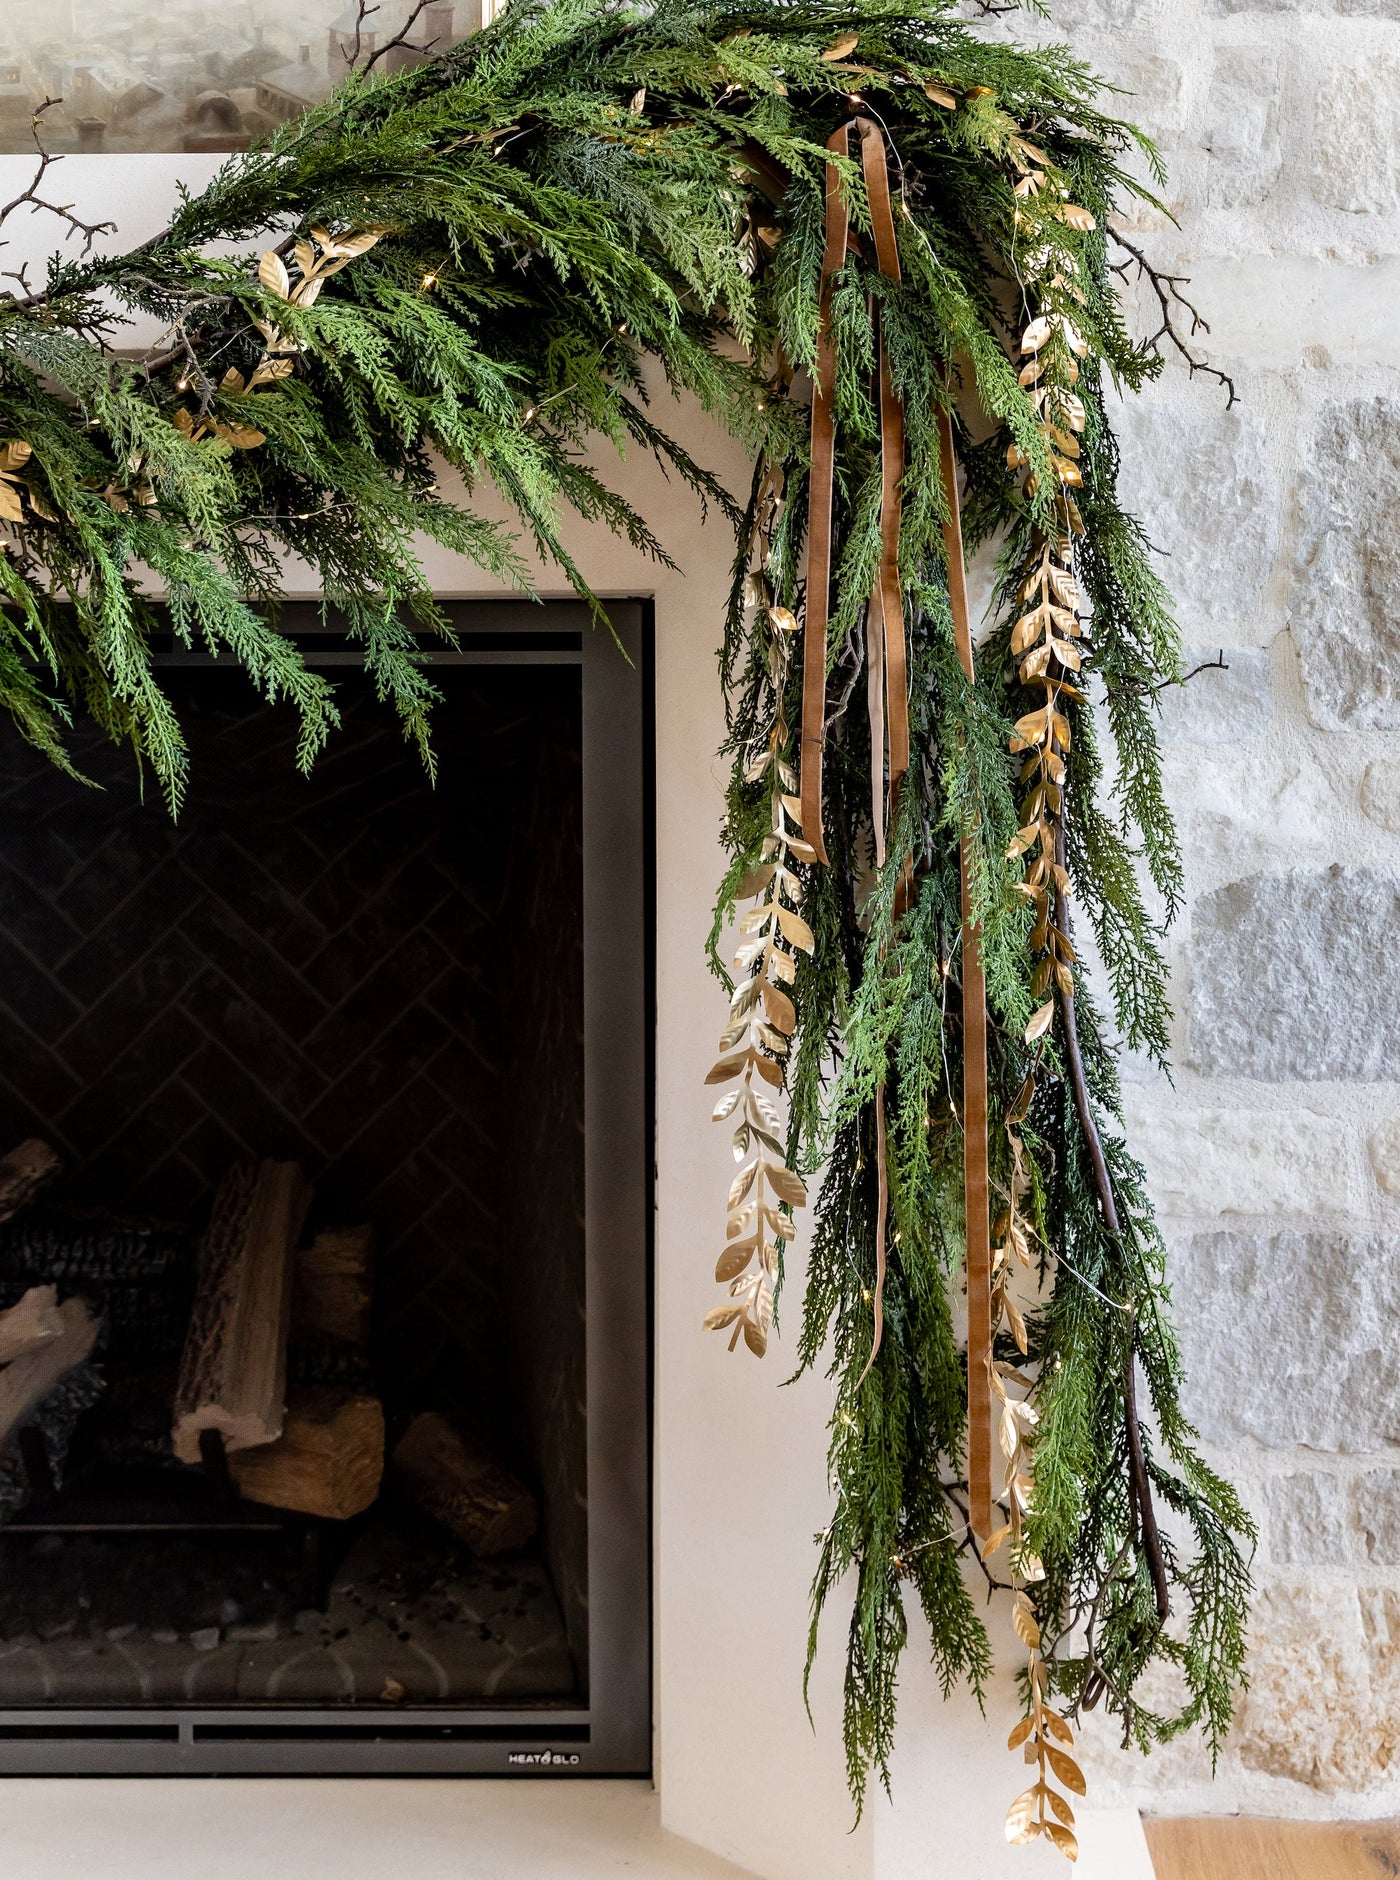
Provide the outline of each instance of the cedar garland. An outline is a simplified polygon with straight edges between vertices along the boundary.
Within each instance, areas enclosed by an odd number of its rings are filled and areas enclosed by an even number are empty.
[[[486,32],[391,81],[359,79],[225,169],[134,254],[61,258],[0,305],[0,698],[20,733],[64,766],[66,724],[82,712],[129,746],[179,808],[185,744],[153,663],[153,579],[182,640],[225,655],[300,713],[308,765],[336,726],[335,691],[275,626],[285,556],[300,556],[359,640],[382,697],[430,761],[431,684],[414,657],[421,638],[445,631],[413,549],[420,533],[506,580],[525,580],[512,534],[473,512],[472,487],[489,478],[535,546],[587,594],[557,530],[567,506],[664,559],[665,548],[585,458],[598,436],[648,449],[736,523],[740,547],[720,663],[733,765],[712,960],[734,996],[722,1059],[740,1166],[719,1273],[734,1295],[710,1317],[762,1351],[796,1207],[816,1187],[798,1355],[831,1373],[833,1516],[820,1544],[812,1621],[852,1575],[844,1734],[853,1793],[887,1774],[907,1598],[921,1601],[942,1686],[988,1676],[991,1646],[962,1562],[1013,1585],[1036,1783],[1013,1806],[1008,1832],[1073,1849],[1065,1745],[1078,1711],[1103,1702],[1142,1747],[1199,1723],[1218,1747],[1240,1677],[1251,1526],[1235,1494],[1204,1465],[1179,1406],[1180,1366],[1164,1311],[1161,1238],[1121,1128],[1113,1043],[1165,1049],[1165,968],[1136,870],[1175,905],[1180,871],[1157,766],[1153,699],[1179,672],[1171,616],[1136,523],[1120,509],[1106,386],[1135,390],[1161,363],[1124,328],[1107,222],[1148,144],[1095,106],[1095,84],[1065,50],[982,42],[945,0],[806,5],[515,0]],[[1001,1527],[986,1542],[981,1460],[967,1481],[969,1370],[957,1322],[966,1228],[963,1082],[986,998],[993,1392],[1005,1468]],[[751,497],[738,505],[655,418],[659,382],[691,394],[755,450]],[[1001,543],[995,620],[969,669],[959,658],[950,480],[940,467],[953,435],[967,548]],[[1176,1668],[1184,1698],[1175,1714],[1146,1707],[1139,1680],[1155,1660]],[[734,986],[716,948],[739,899],[756,894]],[[1087,672],[1103,692],[1118,764],[1111,812]],[[130,318],[163,329],[144,354],[117,351]],[[1100,958],[1113,1030],[1091,996],[1083,949]],[[814,381],[831,433],[814,455],[806,437]],[[824,262],[832,207],[847,228]]]

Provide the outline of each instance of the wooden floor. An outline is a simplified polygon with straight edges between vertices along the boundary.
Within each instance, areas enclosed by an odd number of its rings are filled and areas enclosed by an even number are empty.
[[[1391,1880],[1400,1875],[1400,1822],[1318,1824],[1234,1818],[1200,1819],[1143,1819],[1157,1880]]]

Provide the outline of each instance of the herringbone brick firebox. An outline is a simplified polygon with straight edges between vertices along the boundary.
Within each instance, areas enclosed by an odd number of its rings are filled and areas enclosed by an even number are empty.
[[[590,1681],[585,1009],[586,670],[577,614],[561,606],[533,633],[520,610],[493,608],[494,634],[462,608],[465,653],[436,667],[435,780],[332,633],[310,638],[336,679],[342,724],[308,778],[297,771],[295,717],[210,661],[174,660],[162,673],[189,741],[190,786],[177,818],[147,799],[127,759],[90,735],[73,739],[75,778],[11,739],[0,755],[0,1138],[51,1144],[64,1171],[0,1229],[0,1306],[32,1305],[36,1286],[79,1299],[98,1327],[92,1354],[63,1375],[0,1470],[0,1714],[201,1709],[202,1727],[174,1718],[178,1743],[268,1744],[270,1707],[327,1724],[291,1730],[296,1744],[349,1744],[344,1717],[372,1713],[378,1737],[402,1750],[413,1719],[439,1721],[438,1741],[481,1742],[491,1728],[457,1713],[524,1705],[563,1741],[586,1741]],[[290,1261],[285,1432],[269,1450],[203,1434],[197,1462],[176,1460],[169,1438],[201,1313],[231,1166],[280,1171],[312,1195]],[[309,1445],[295,1466],[316,1472],[352,1428],[391,1459],[349,1509],[278,1491],[287,1444]],[[372,1244],[373,1278],[363,1341],[307,1315],[322,1250]],[[461,1524],[431,1472],[469,1457],[511,1511],[503,1554]]]

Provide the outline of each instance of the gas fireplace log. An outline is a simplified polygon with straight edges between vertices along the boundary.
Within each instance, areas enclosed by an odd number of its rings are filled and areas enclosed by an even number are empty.
[[[310,1186],[296,1163],[252,1160],[235,1163],[221,1183],[197,1257],[196,1296],[180,1364],[171,1445],[179,1461],[198,1462],[200,1431],[218,1430],[229,1452],[269,1444],[281,1436],[285,1411],[286,1358],[293,1249],[311,1197]]]
[[[4,1445],[60,1382],[66,1373],[90,1356],[100,1327],[86,1300],[74,1296],[55,1309],[61,1326],[57,1336],[50,1338],[10,1363],[0,1374],[0,1446]]]
[[[64,1329],[64,1322],[57,1306],[56,1286],[48,1285],[29,1288],[15,1305],[0,1312],[0,1364],[8,1363],[60,1336]]]
[[[0,1158],[0,1221],[9,1220],[24,1207],[61,1172],[62,1164],[55,1150],[41,1138],[28,1138]]]
[[[294,1257],[291,1323],[292,1342],[334,1340],[362,1352],[369,1343],[375,1234],[371,1225],[325,1229],[315,1235],[309,1247],[298,1248]]]
[[[419,1505],[477,1554],[485,1556],[512,1551],[528,1543],[538,1527],[538,1508],[532,1493],[471,1438],[462,1434],[447,1418],[433,1411],[415,1417],[393,1451],[392,1466],[395,1476]]]
[[[240,1451],[229,1458],[232,1477],[244,1498],[264,1505],[328,1519],[345,1520],[366,1510],[377,1497],[383,1473],[385,1433],[382,1407],[375,1397],[324,1387],[309,1387],[289,1392],[283,1435],[274,1444]]]

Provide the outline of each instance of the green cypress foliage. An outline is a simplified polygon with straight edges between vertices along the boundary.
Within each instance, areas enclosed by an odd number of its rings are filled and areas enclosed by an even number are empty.
[[[1052,1038],[1022,1134],[1041,1287],[1026,1316],[1039,1422],[1028,1539],[1045,1572],[1031,1587],[1054,1686],[1068,1703],[1101,1698],[1143,1747],[1197,1722],[1218,1745],[1241,1674],[1250,1523],[1233,1492],[1204,1465],[1182,1411],[1157,1228],[1120,1124],[1115,1041],[1163,1056],[1167,974],[1142,878],[1172,910],[1181,873],[1157,759],[1154,698],[1178,674],[1176,634],[1138,524],[1119,507],[1110,399],[1159,368],[1124,330],[1101,230],[1151,146],[1096,106],[1097,84],[1067,50],[983,41],[945,0],[660,0],[654,5],[515,0],[493,26],[431,63],[383,82],[359,78],[181,201],[167,229],[126,256],[54,259],[42,290],[0,301],[0,510],[19,519],[0,565],[0,695],[18,731],[62,765],[66,725],[83,713],[128,745],[178,810],[187,766],[181,731],[152,666],[153,590],[165,593],[177,636],[242,666],[259,694],[298,711],[308,766],[336,726],[335,691],[276,629],[284,558],[300,557],[349,623],[379,690],[431,764],[431,688],[416,649],[446,630],[414,551],[421,535],[523,586],[520,537],[474,511],[473,490],[493,485],[533,546],[588,592],[558,533],[564,510],[601,522],[664,562],[667,549],[597,470],[597,439],[645,450],[735,521],[741,545],[720,665],[729,706],[731,852],[711,952],[769,828],[774,773],[751,774],[775,722],[798,722],[797,663],[774,658],[775,608],[800,613],[806,508],[805,375],[816,361],[827,137],[859,100],[891,142],[903,282],[890,285],[860,251],[839,272],[829,307],[837,354],[837,580],[829,637],[828,868],[802,868],[814,948],[796,967],[789,1157],[821,1178],[798,1351],[832,1376],[832,1518],[820,1544],[812,1617],[851,1587],[845,1743],[853,1793],[887,1772],[909,1596],[924,1607],[940,1686],[983,1683],[991,1660],[959,1478],[967,1385],[955,1322],[962,1236],[959,842],[967,841],[991,1009],[993,1183],[1010,1187],[1007,1123],[1030,1062],[1031,919],[1008,848],[1020,820],[1010,727],[1035,704],[1008,652],[1019,570],[1036,531],[1052,526],[1046,445],[1019,374],[1020,258],[1031,239],[1073,260],[1082,286],[1083,540],[1078,556],[1098,708],[1075,704],[1064,835],[1083,930],[1103,961],[1104,1019],[1076,973],[1085,1069],[1122,1226],[1111,1235],[1096,1204],[1084,1133]],[[879,554],[879,428],[872,384],[876,304],[908,430],[901,558],[910,654],[913,761],[884,870],[870,867],[869,734],[862,703],[864,612]],[[943,554],[937,411],[957,398],[970,544],[1001,543],[1001,596],[971,684],[956,660]],[[658,389],[690,393],[759,459],[748,502],[738,502],[665,431]],[[1128,1492],[1124,1393],[1134,1364],[1145,1380],[1146,1468],[1161,1507],[1174,1618],[1158,1619],[1138,1514]],[[868,1374],[874,1278],[874,1091],[887,1090],[893,1240],[881,1350]],[[1016,196],[1015,138],[1026,137],[1098,226],[1078,229]],[[295,290],[329,254],[313,231],[367,239],[311,296]],[[1154,1659],[1176,1672],[1177,1708],[1150,1710],[1135,1689]],[[146,357],[120,353],[125,320],[168,329]],[[858,166],[841,165],[856,232],[870,231]],[[1036,496],[1006,466],[1011,443],[1042,479]],[[898,875],[914,856],[914,905],[896,919]]]

